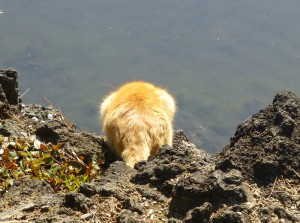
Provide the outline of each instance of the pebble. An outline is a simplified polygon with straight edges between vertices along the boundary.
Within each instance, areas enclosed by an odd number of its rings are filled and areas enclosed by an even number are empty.
[[[37,122],[38,120],[38,118],[34,116],[33,118],[32,116],[32,120]]]
[[[88,213],[81,215],[81,217],[80,218],[84,220],[91,220],[93,217],[94,216],[93,213]]]
[[[41,207],[41,212],[48,212],[50,207],[49,205],[45,205]]]
[[[53,120],[54,116],[53,114],[49,113],[48,115],[48,119],[51,120]]]

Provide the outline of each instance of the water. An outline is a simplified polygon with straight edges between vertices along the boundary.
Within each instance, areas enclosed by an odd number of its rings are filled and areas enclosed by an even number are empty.
[[[299,1],[288,1],[274,0],[270,1],[254,0],[250,1],[218,0],[207,1],[201,0],[151,0],[66,0],[62,1],[56,0],[49,1],[33,0],[21,1],[1,0],[0,5],[0,68],[15,67],[20,73],[20,93],[30,89],[23,98],[24,103],[48,104],[41,95],[45,96],[57,107],[61,108],[65,116],[82,129],[100,134],[101,124],[98,118],[98,105],[104,95],[125,82],[138,79],[149,81],[165,87],[176,97],[178,108],[175,125],[175,129],[183,129],[192,141],[207,151],[212,152],[220,151],[228,142],[237,125],[254,113],[268,105],[277,91],[288,88],[300,96],[300,79],[298,73],[300,69],[300,26]]]

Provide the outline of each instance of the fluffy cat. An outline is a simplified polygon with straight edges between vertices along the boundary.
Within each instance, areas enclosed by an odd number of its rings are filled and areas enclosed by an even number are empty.
[[[125,84],[104,98],[100,106],[100,110],[103,126],[103,130],[106,136],[109,147],[115,151],[117,155],[121,157],[128,166],[133,167],[138,162],[142,160],[147,160],[150,155],[155,155],[160,147],[165,144],[172,146],[173,132],[173,120],[176,108],[175,101],[171,95],[166,90],[149,83],[141,81],[133,81]]]

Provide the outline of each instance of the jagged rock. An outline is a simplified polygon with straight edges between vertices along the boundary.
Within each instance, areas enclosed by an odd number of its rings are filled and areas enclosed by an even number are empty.
[[[193,209],[189,210],[186,216],[183,220],[184,223],[204,223],[208,222],[210,217],[212,213],[212,206],[210,203],[206,202],[204,204],[199,207],[197,207]]]
[[[125,200],[124,204],[124,208],[130,210],[134,212],[137,212],[138,214],[142,214],[144,213],[144,209],[143,208],[136,199],[130,198],[129,198]]]
[[[188,142],[186,137],[182,131],[176,131],[174,138],[174,148],[166,145],[161,148],[158,153],[155,157],[150,157],[147,162],[143,161],[136,164],[135,169],[137,170],[135,176],[134,174],[132,178],[132,182],[140,184],[150,184],[158,188],[162,193],[166,195],[170,195],[175,184],[174,180],[180,175],[185,172],[194,172],[198,170],[203,168],[207,170],[214,167],[207,165],[212,156],[203,152],[202,150],[198,150],[192,143]]]
[[[273,211],[281,221],[286,221],[295,222],[299,222],[300,219],[294,216],[289,213],[288,212],[288,211],[283,208],[276,205],[272,205],[274,206],[271,206],[271,208]]]
[[[131,175],[135,174],[135,170],[127,166],[124,162],[120,161],[115,161],[117,162],[112,163],[106,171],[103,176],[89,184],[83,184],[80,189],[80,192],[86,195],[100,194],[103,196],[114,196],[124,201],[130,194],[134,192],[133,185],[130,184],[129,180]]]
[[[17,77],[18,79],[17,71],[13,69],[8,69],[10,70],[0,70],[0,83],[2,91],[4,94],[6,99],[10,105],[18,105],[20,101],[18,87],[18,82]]]
[[[142,221],[138,220],[138,215],[135,213],[129,210],[124,209],[124,210],[121,211],[117,219],[117,223],[142,223]]]
[[[14,109],[10,106],[15,106],[13,107],[18,108],[19,102],[21,101],[19,97],[18,86],[17,75],[18,77],[16,70],[10,69],[8,70],[0,70],[0,118],[8,118],[12,116],[12,112]]]
[[[210,202],[216,206],[222,203],[227,204],[237,204],[242,203],[247,201],[247,194],[246,190],[242,184],[241,186],[241,180],[236,179],[242,178],[238,170],[233,170],[227,173],[218,170],[211,172],[200,172],[191,173],[189,176],[181,178],[174,188],[172,192],[172,200],[170,206],[173,210],[182,211],[186,211],[201,205],[205,202]],[[233,178],[234,180],[227,180]]]
[[[268,185],[274,181],[276,177],[281,175],[294,180],[298,183],[300,182],[300,177],[296,174],[300,172],[299,160],[300,154],[300,118],[299,114],[300,102],[299,98],[293,93],[288,91],[281,91],[275,95],[273,103],[238,126],[237,131],[231,139],[229,144],[219,155],[217,164],[217,168],[224,171],[234,168],[240,170],[243,176],[247,179],[262,185]]]
[[[82,213],[86,213],[92,205],[92,204],[91,200],[87,197],[80,193],[72,192],[70,192],[66,194],[64,204],[67,207],[69,207],[75,210],[78,210],[84,212]]]
[[[251,222],[248,217],[239,212],[227,211],[225,211],[212,218],[212,223],[246,223],[251,223]]]

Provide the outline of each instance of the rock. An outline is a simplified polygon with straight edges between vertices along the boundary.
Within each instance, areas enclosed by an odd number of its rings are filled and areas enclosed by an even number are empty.
[[[95,194],[99,194],[103,196],[114,196],[121,200],[127,200],[127,198],[133,191],[133,187],[129,181],[130,177],[135,173],[135,170],[131,168],[121,161],[117,161],[112,163],[101,178],[95,180],[89,184],[83,184],[81,187],[80,192],[88,196]]]
[[[155,190],[152,189],[147,186],[141,185],[136,185],[136,189],[140,194],[141,196],[146,198],[149,199],[159,202],[166,202],[166,197],[164,196],[160,193]]]
[[[19,105],[20,101],[18,87],[18,79],[17,81],[18,76],[17,71],[13,69],[8,69],[10,70],[0,70],[0,83],[2,91],[4,94],[6,99],[10,105]]]
[[[138,220],[138,215],[135,213],[129,210],[128,210],[125,209],[121,211],[118,217],[116,222],[119,223],[142,223],[142,221]]]
[[[299,114],[300,102],[299,98],[293,93],[288,91],[281,91],[275,95],[273,103],[238,126],[236,133],[230,140],[230,144],[218,156],[217,168],[224,171],[234,168],[240,170],[243,176],[246,179],[264,186],[273,183],[276,177],[281,175],[289,179],[293,179],[297,184],[300,180],[296,173],[300,171],[299,161],[300,153],[300,118]]]
[[[87,213],[80,216],[81,219],[86,221],[91,220],[92,220],[94,216],[95,215],[91,213]]]
[[[136,199],[130,198],[129,198],[125,200],[124,204],[124,208],[132,211],[133,212],[137,212],[138,214],[142,214],[144,213],[144,209],[143,208]]]
[[[245,216],[242,213],[230,211],[225,211],[212,218],[212,223],[246,223],[251,223],[251,221]]]
[[[272,209],[274,213],[274,215],[275,213],[280,220],[284,220],[292,222],[299,222],[300,220],[300,218],[294,216],[289,213],[288,212],[288,211],[283,208],[276,205],[270,207],[272,208]]]
[[[158,153],[155,157],[150,157],[148,162],[143,161],[136,164],[135,169],[137,170],[135,175],[133,175],[132,180],[133,183],[144,184],[150,184],[156,187],[164,194],[168,196],[172,191],[175,184],[175,179],[181,174],[185,172],[194,172],[202,168],[213,168],[207,164],[212,157],[205,153],[201,150],[196,149],[194,145],[187,141],[186,137],[182,131],[176,131],[174,138],[174,145],[179,147],[171,147],[166,145],[161,148]]]
[[[241,181],[236,179],[241,178],[240,172],[236,170],[233,170],[227,173],[226,174],[219,170],[207,173],[198,171],[200,172],[191,173],[188,177],[180,179],[174,188],[172,192],[172,200],[170,204],[171,208],[175,210],[184,212],[191,209],[201,205],[205,202],[209,202],[216,205],[219,203],[236,204],[246,202],[248,195],[243,185],[241,185]],[[227,180],[232,178],[236,180]]]
[[[78,210],[84,213],[88,212],[89,208],[93,205],[92,204],[91,200],[82,194],[80,193],[72,192],[70,192],[66,194],[64,204],[67,207],[69,207],[75,210]]]
[[[168,222],[169,223],[182,223],[182,221],[174,218],[173,217],[169,219]]]
[[[193,209],[189,210],[186,216],[183,220],[184,223],[204,223],[208,222],[209,219],[211,214],[212,214],[212,206],[210,203],[206,202],[204,204],[199,207],[197,207]]]
[[[11,69],[7,70],[0,70],[0,118],[7,118],[11,117],[13,109],[14,110],[18,110],[19,103],[20,101],[18,89],[17,73],[15,70]]]
[[[265,223],[270,222],[271,216],[272,213],[270,209],[266,207],[261,208],[259,209],[260,219],[262,223]]]
[[[29,202],[31,203],[21,204],[12,208],[6,209],[6,210],[0,213],[0,221],[8,221],[10,218],[15,217],[17,218],[15,219],[22,219],[26,215],[21,212],[29,210],[35,207],[35,204],[33,202]]]

